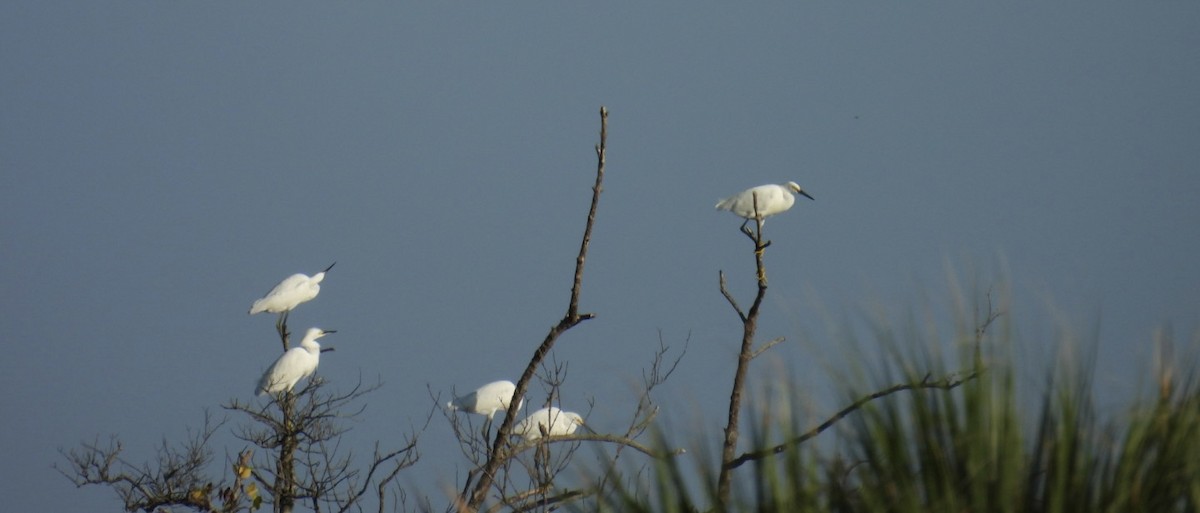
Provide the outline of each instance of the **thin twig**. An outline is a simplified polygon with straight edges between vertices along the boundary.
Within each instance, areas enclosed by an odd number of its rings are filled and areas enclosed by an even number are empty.
[[[514,506],[513,513],[517,513],[543,508],[548,508],[547,510],[551,511],[557,508],[557,505],[580,499],[586,496],[589,493],[582,490],[569,490],[554,496],[544,498],[528,502],[528,503]]]
[[[671,348],[664,342],[661,328],[658,333],[659,347],[655,352],[649,369],[643,369],[643,387],[635,411],[630,420],[630,424],[624,433],[625,438],[632,440],[644,433],[659,413],[659,407],[653,402],[652,393],[657,387],[667,381],[674,372],[690,346],[690,331],[684,341],[684,346],[677,357],[668,366],[665,357]],[[603,496],[610,481],[618,477],[617,466],[626,445],[618,445],[609,459],[603,463],[607,468],[594,489]]]
[[[563,442],[574,442],[587,441],[611,443],[631,448],[653,458],[662,458],[686,453],[685,449],[680,448],[665,453],[657,451],[631,438],[616,435],[594,434],[572,434],[568,435],[556,435],[543,437],[534,442],[513,447],[509,457],[513,457],[520,453],[536,448],[539,444],[545,444]]]
[[[736,300],[728,290],[726,284],[726,279],[723,271],[719,271],[719,287],[722,294],[727,300],[738,315],[740,320],[745,323],[747,319],[746,315],[739,306]]]
[[[752,359],[754,359],[761,355],[764,352],[768,350],[772,347],[784,341],[785,341],[785,337],[778,337],[764,344],[757,349],[753,351],[750,357]]]

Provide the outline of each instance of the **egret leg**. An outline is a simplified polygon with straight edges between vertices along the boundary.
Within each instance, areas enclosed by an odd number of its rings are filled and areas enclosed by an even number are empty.
[[[287,338],[288,338],[286,330],[288,315],[291,311],[285,311],[280,313],[277,322],[276,327],[280,337],[281,343],[285,352],[287,351]]]
[[[754,240],[754,236],[751,230],[744,224],[740,227],[741,234],[742,233],[752,240]]]
[[[489,440],[489,436],[492,423],[492,418],[490,415],[485,421],[482,427],[482,434],[484,441]]]

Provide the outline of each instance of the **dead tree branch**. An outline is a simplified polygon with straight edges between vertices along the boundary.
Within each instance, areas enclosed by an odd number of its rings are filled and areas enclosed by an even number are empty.
[[[690,344],[690,332],[684,340],[684,346],[677,357],[669,361],[665,359],[670,349],[663,339],[662,330],[658,334],[659,345],[648,369],[643,369],[642,378],[642,390],[637,406],[624,435],[624,439],[635,440],[644,433],[659,413],[658,405],[652,400],[652,393],[658,386],[666,382],[674,372],[685,355]],[[611,459],[604,462],[606,468],[603,476],[595,487],[598,493],[603,494],[612,480],[618,477],[617,464],[627,444],[618,444]],[[679,454],[684,451],[680,449],[672,454]],[[658,455],[643,452],[654,458]]]
[[[569,435],[555,435],[545,437],[534,443],[524,444],[512,447],[509,457],[514,457],[521,453],[532,449],[536,449],[539,445],[563,442],[575,442],[588,441],[610,443],[631,448],[653,458],[660,458],[682,454],[686,451],[680,448],[666,453],[657,451],[631,438],[618,435],[594,434],[571,434]]]
[[[539,510],[553,510],[562,505],[584,498],[587,494],[585,491],[577,490],[565,491],[557,495],[549,497],[545,497],[514,506],[513,511],[516,513]]]
[[[211,492],[222,487],[222,482],[215,482],[204,473],[212,459],[212,452],[208,441],[225,420],[215,421],[207,410],[203,426],[198,430],[189,430],[188,440],[174,447],[165,438],[161,443],[154,463],[134,464],[122,458],[123,445],[114,435],[105,446],[97,440],[68,451],[60,450],[69,465],[69,470],[56,464],[53,467],[79,487],[90,485],[104,485],[112,487],[121,499],[127,511],[154,511],[160,508],[176,506],[193,508],[205,511],[218,511]],[[219,511],[233,511],[238,504],[225,502]]]
[[[360,379],[350,390],[342,392],[328,391],[324,380],[316,376],[307,381],[303,388],[281,393],[262,403],[244,402],[234,399],[223,408],[245,414],[257,424],[243,427],[234,435],[263,449],[267,459],[255,465],[254,478],[269,495],[277,511],[290,511],[300,501],[310,504],[314,510],[344,512],[361,508],[361,501],[373,488],[381,494],[401,470],[415,464],[419,456],[416,450],[417,437],[424,428],[414,430],[406,436],[404,446],[392,451],[383,451],[377,444],[369,463],[363,470],[354,466],[354,453],[341,451],[341,438],[348,429],[340,422],[355,418],[365,411],[365,402],[357,405],[362,397],[381,388],[381,384],[364,385]]]
[[[597,168],[591,203],[576,263],[568,309],[564,316],[549,332],[534,354],[517,383],[514,397],[523,397],[537,369],[560,335],[581,322],[595,316],[591,313],[579,313],[578,309],[584,266],[596,216],[599,197],[603,189],[603,182],[606,159],[607,122],[608,111],[605,107],[600,107],[601,125],[600,142],[595,148],[597,156]],[[459,503],[466,503],[466,511],[478,511],[486,499],[488,491],[495,479],[505,452],[509,446],[509,438],[520,401],[512,401],[503,421],[497,430],[487,461],[479,474],[479,478],[470,497],[460,497]]]
[[[762,237],[763,218],[759,213],[757,193],[752,196],[756,229],[752,231],[743,223],[741,230],[754,243],[757,283],[757,293],[749,310],[743,313],[726,288],[723,271],[719,275],[720,290],[737,313],[743,325],[743,335],[731,393],[724,440],[722,448],[722,465],[718,478],[717,500],[720,506],[726,505],[730,496],[732,479],[730,463],[734,460],[739,434],[740,411],[748,366],[755,355],[753,346],[759,312],[767,289],[766,271],[763,259],[765,250],[771,243]]]
[[[903,391],[928,389],[951,390],[971,380],[979,377],[986,369],[981,362],[979,354],[981,342],[991,326],[1005,312],[994,309],[990,290],[987,296],[987,311],[982,318],[976,318],[975,339],[975,353],[974,366],[970,372],[953,373],[937,380],[931,380],[931,375],[927,374],[919,381],[899,384],[865,395],[839,411],[814,428],[783,443],[768,448],[747,452],[724,464],[730,471],[750,461],[757,461],[793,448],[817,436],[844,418],[872,401]]]
[[[776,446],[756,451],[746,452],[724,465],[727,469],[732,470],[747,462],[759,460],[785,451],[801,444],[819,435],[845,417],[861,408],[870,402],[896,393],[908,390],[931,389],[951,390],[978,376],[979,371],[973,371],[964,375],[953,374],[932,382],[928,374],[919,382],[897,384],[888,388],[874,392],[860,398],[836,413],[816,427],[794,438]]]
[[[752,359],[756,358],[766,351],[785,340],[785,337],[778,337],[770,341],[769,341],[753,351],[750,357]]]

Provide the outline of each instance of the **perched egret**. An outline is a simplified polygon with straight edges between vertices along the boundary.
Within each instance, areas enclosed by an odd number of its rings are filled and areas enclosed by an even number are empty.
[[[254,302],[249,310],[249,314],[252,315],[263,312],[268,312],[281,314],[276,324],[278,331],[283,332],[283,326],[290,311],[300,304],[314,299],[320,291],[320,282],[324,279],[325,275],[336,263],[336,261],[324,270],[310,277],[300,273],[294,274],[286,278],[269,291],[266,295]]]
[[[716,209],[730,211],[739,216],[745,218],[747,222],[755,218],[755,196],[757,196],[757,207],[758,217],[762,219],[784,212],[793,206],[795,199],[792,192],[798,193],[812,200],[815,199],[794,182],[790,181],[782,185],[772,184],[757,186],[721,200],[716,205]]]
[[[556,407],[547,407],[534,412],[514,426],[512,433],[515,436],[523,436],[526,441],[534,441],[541,438],[543,428],[548,436],[568,435],[574,433],[578,426],[583,425],[583,418],[577,413],[563,411]]]
[[[256,395],[262,395],[268,393],[274,394],[286,390],[291,390],[299,380],[313,374],[318,366],[320,353],[324,352],[316,340],[327,334],[336,332],[332,330],[323,330],[315,327],[309,329],[299,346],[291,348],[278,358],[268,371],[264,373],[258,384]]]
[[[490,423],[495,415],[498,411],[505,411],[509,408],[511,399],[515,392],[515,384],[506,380],[502,380],[489,383],[470,393],[456,398],[447,404],[447,408],[486,416]],[[523,406],[523,398],[518,403],[518,410]]]

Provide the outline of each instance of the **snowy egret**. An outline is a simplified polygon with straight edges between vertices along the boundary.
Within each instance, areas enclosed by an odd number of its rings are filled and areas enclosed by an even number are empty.
[[[324,279],[325,275],[336,263],[336,261],[324,270],[310,277],[300,273],[294,274],[286,278],[269,291],[266,295],[254,302],[249,310],[250,315],[265,312],[277,313],[281,315],[277,323],[277,328],[282,334],[284,325],[289,312],[300,304],[314,299],[320,291],[320,282]]]
[[[757,196],[757,203],[758,217],[762,219],[784,212],[793,206],[795,199],[792,192],[798,193],[812,200],[815,199],[794,182],[790,181],[782,185],[771,184],[758,186],[721,200],[716,205],[716,209],[730,211],[737,215],[746,219],[743,225],[750,220],[755,219],[755,196]]]
[[[268,371],[264,373],[258,384],[256,395],[262,395],[268,393],[274,394],[283,391],[291,391],[298,381],[313,374],[318,366],[320,353],[324,351],[316,340],[330,333],[335,333],[335,330],[324,330],[314,327],[309,329],[299,346],[291,348],[278,358]]]
[[[548,436],[568,435],[574,433],[578,426],[583,425],[584,419],[577,413],[563,411],[556,407],[547,407],[534,412],[514,426],[512,433],[515,436],[523,436],[526,441],[534,441],[541,438],[543,428]]]
[[[456,398],[447,404],[447,408],[483,415],[491,422],[495,414],[499,411],[505,411],[509,408],[511,399],[515,392],[515,384],[506,380],[502,380],[486,384],[473,392]],[[518,403],[518,411],[523,405],[523,397]]]

